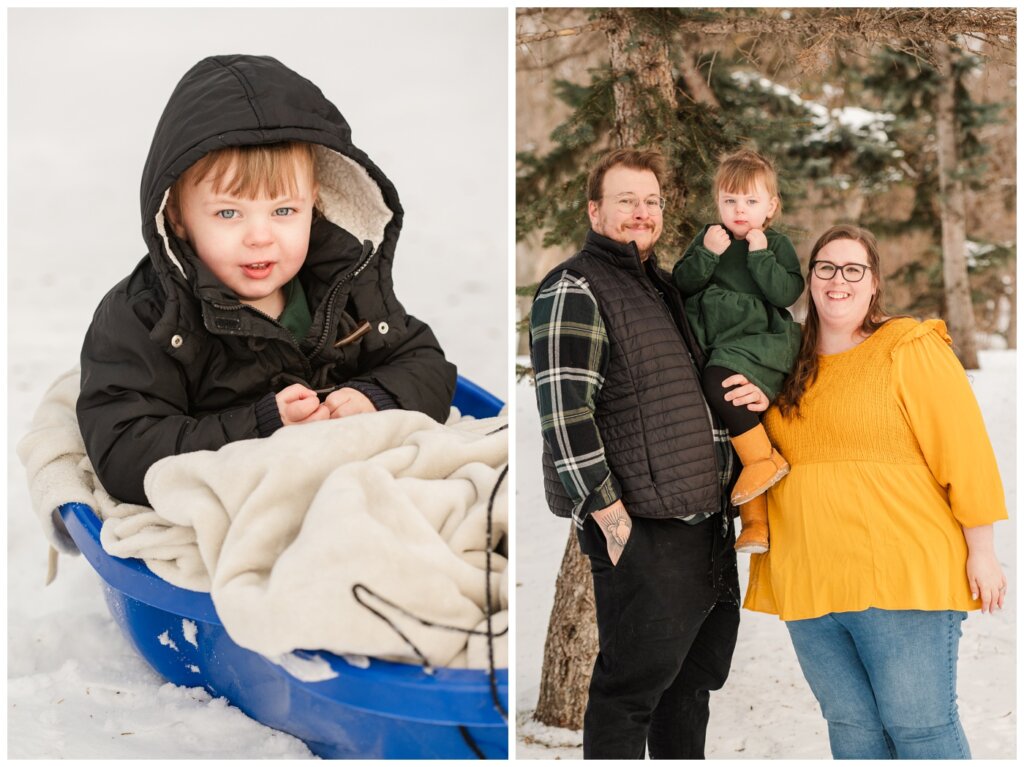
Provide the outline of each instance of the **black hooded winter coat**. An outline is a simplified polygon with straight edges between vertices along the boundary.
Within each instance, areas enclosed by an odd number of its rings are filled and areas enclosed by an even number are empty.
[[[158,124],[140,185],[143,233],[149,252],[130,275],[103,297],[87,333],[81,355],[82,382],[77,412],[88,455],[105,490],[122,501],[146,503],[142,480],[149,466],[166,456],[218,447],[235,440],[266,436],[281,426],[274,394],[296,381],[318,390],[346,385],[382,389],[400,408],[421,411],[443,422],[452,400],[456,375],[429,327],[406,313],[393,292],[392,263],[404,213],[393,184],[352,142],[349,124],[314,84],[269,57],[235,55],[204,58],[177,85]],[[313,220],[308,255],[299,275],[314,320],[307,336],[298,340],[275,320],[238,300],[172,232],[163,215],[168,190],[183,172],[210,151],[229,146],[269,144],[298,140],[314,144],[323,215]]]

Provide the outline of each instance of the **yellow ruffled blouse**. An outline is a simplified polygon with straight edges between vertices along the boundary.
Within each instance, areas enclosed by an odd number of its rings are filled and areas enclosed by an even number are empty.
[[[745,608],[775,614],[788,621],[818,617],[828,613],[869,609],[971,610],[980,608],[980,600],[972,600],[966,574],[967,545],[961,527],[985,525],[1007,518],[1004,494],[992,446],[964,369],[952,351],[945,325],[940,319],[922,323],[904,318],[890,320],[863,342],[846,352],[819,357],[819,375],[802,396],[799,416],[784,417],[772,406],[763,421],[773,443],[791,464],[791,472],[768,492],[770,552],[752,556]]]

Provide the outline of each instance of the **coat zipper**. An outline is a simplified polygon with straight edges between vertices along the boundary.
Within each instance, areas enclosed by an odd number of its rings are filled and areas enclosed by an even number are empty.
[[[324,346],[332,323],[337,295],[343,285],[360,274],[366,267],[377,251],[371,246],[363,258],[352,271],[338,279],[331,289],[326,299],[327,305],[321,336],[311,353],[307,356],[302,353],[297,340],[289,331],[274,318],[253,306],[240,303],[233,305],[228,305],[210,302],[217,309],[223,311],[235,311],[248,310],[265,319],[275,326],[285,330],[288,335],[288,339],[300,354],[303,359],[308,377],[312,373],[311,362]]]
[[[333,287],[328,297],[328,304],[321,335],[316,345],[310,355],[310,359],[316,356],[325,346],[332,322],[332,317],[338,292],[343,285],[360,274],[366,267],[377,252],[371,244],[369,249],[361,262],[351,271],[338,280]]]

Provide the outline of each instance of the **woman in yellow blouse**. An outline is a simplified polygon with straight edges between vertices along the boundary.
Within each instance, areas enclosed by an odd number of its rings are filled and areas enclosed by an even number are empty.
[[[1008,516],[994,454],[965,372],[954,354],[943,322],[886,317],[881,307],[881,275],[876,242],[870,232],[847,225],[827,230],[813,247],[808,278],[809,306],[798,363],[764,422],[772,441],[791,462],[791,473],[767,493],[771,552],[753,556],[745,608],[777,614],[787,625],[802,669],[828,723],[831,750],[834,758],[971,758],[956,706],[956,650],[967,610],[1002,608],[1007,583],[993,550],[993,523]]]

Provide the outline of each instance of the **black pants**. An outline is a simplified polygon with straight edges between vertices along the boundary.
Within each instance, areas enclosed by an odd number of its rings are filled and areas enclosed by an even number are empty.
[[[737,373],[726,368],[718,366],[707,366],[701,376],[703,390],[708,404],[724,423],[731,437],[736,437],[757,426],[760,422],[759,415],[747,409],[746,405],[737,407],[730,402],[725,401],[724,396],[735,387],[723,388],[722,381]]]
[[[590,557],[594,586],[600,649],[593,673],[584,723],[584,759],[644,759],[646,745],[652,759],[703,759],[711,690],[721,689],[727,679],[739,626],[739,589],[732,530],[723,535],[721,515],[716,515],[695,526],[676,520],[654,520],[634,517],[632,531],[617,565],[611,565],[603,532],[590,517],[578,535],[582,551]]]

